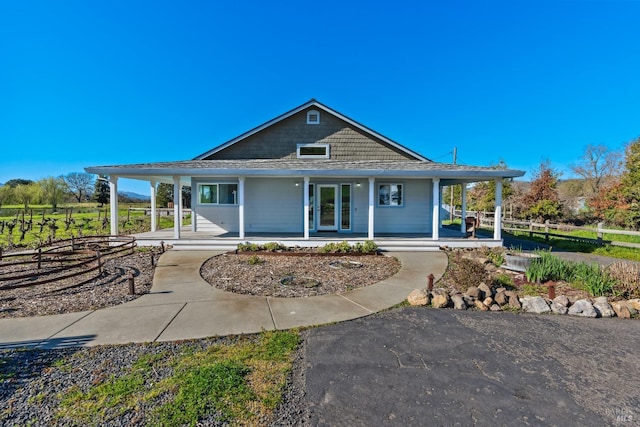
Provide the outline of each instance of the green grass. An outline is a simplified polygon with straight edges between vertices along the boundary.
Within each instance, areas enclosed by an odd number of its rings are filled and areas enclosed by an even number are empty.
[[[41,227],[42,219],[42,214],[35,214],[31,217],[28,210],[24,216],[25,220],[32,218],[32,228],[22,236],[20,228],[21,213],[18,217],[18,221],[11,234],[6,224],[0,235],[0,248],[12,245],[23,247],[32,247],[40,245],[53,235],[55,239],[66,239],[73,236],[84,235],[109,234],[110,230],[109,224],[102,221],[108,213],[108,207],[97,208],[95,204],[84,204],[75,208],[72,213],[73,222],[67,225],[65,222],[67,215],[64,208],[59,208],[56,214],[45,214],[45,218],[48,222]],[[119,212],[119,234],[133,234],[150,230],[150,224],[151,218],[140,211],[132,211],[128,213],[128,208],[121,208]],[[158,228],[173,228],[173,217],[161,216],[158,219]],[[12,221],[16,219],[16,215],[10,216],[0,216],[0,221]],[[190,216],[183,221],[183,225],[190,224]],[[56,228],[55,232],[50,225],[54,219]]]
[[[129,411],[135,411],[142,403],[148,403],[155,408],[145,421],[144,425],[171,426],[194,425],[210,413],[215,413],[218,420],[234,425],[256,425],[264,417],[272,413],[280,401],[292,363],[292,355],[299,343],[299,333],[290,331],[268,331],[254,337],[241,337],[233,344],[216,344],[204,349],[195,349],[187,343],[178,355],[159,354],[141,356],[128,371],[118,377],[112,376],[86,390],[74,387],[62,397],[57,419],[76,423],[97,425],[105,423]],[[152,372],[161,369],[171,369],[171,375],[157,382],[152,381]]]
[[[618,246],[614,246],[607,244],[600,246],[583,242],[579,242],[568,239],[556,237],[550,237],[548,241],[541,237],[535,236],[530,238],[527,232],[504,232],[505,236],[509,235],[522,240],[526,240],[546,244],[554,248],[563,249],[569,251],[586,253],[636,261],[640,261],[640,249],[630,248]]]

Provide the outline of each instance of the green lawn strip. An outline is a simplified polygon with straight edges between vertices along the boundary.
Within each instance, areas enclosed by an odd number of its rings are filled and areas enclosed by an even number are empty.
[[[557,237],[550,237],[548,241],[541,237],[529,237],[528,232],[505,232],[504,235],[510,235],[519,239],[531,241],[546,244],[554,248],[575,252],[588,253],[616,258],[636,261],[640,261],[640,249],[630,248],[605,244],[603,246],[599,246],[587,243],[574,241]]]
[[[299,343],[298,332],[280,331],[276,332],[265,332],[257,336],[242,336],[233,344],[214,344],[204,349],[195,349],[186,342],[178,355],[163,354],[152,356],[142,355],[127,372],[117,377],[111,377],[85,391],[74,387],[62,397],[58,413],[60,417],[87,424],[101,424],[117,417],[128,411],[133,411],[143,403],[156,404],[154,409],[147,417],[146,424],[162,426],[194,425],[208,414],[214,412],[219,420],[235,424],[254,424],[272,412],[280,401],[292,363],[292,355]],[[157,382],[150,381],[153,370],[171,367],[172,375]]]

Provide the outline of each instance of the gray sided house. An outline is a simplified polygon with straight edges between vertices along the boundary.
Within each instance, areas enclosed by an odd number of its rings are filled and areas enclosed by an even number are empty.
[[[523,176],[522,171],[436,163],[313,99],[308,102],[188,161],[88,167],[86,172],[109,176],[112,194],[117,194],[118,177],[150,181],[151,203],[154,209],[156,184],[161,182],[174,184],[175,224],[172,237],[174,241],[213,238],[244,240],[279,237],[283,240],[309,241],[321,237],[330,237],[335,240],[390,238],[441,242],[448,231],[441,228],[441,192],[443,186],[460,184],[464,194],[469,183],[491,180],[496,182],[496,217],[500,218],[502,179]],[[192,224],[187,236],[180,226],[181,206],[180,190],[184,186],[191,186]],[[492,238],[482,244],[501,244],[499,221]],[[111,200],[111,218],[117,218],[117,200]],[[156,231],[155,215],[152,215],[152,234]],[[112,221],[112,234],[117,234],[116,223]],[[460,233],[447,236],[461,238]]]

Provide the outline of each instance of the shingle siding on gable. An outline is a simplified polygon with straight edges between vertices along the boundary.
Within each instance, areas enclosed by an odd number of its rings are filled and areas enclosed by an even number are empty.
[[[416,160],[414,157],[352,127],[347,123],[325,112],[320,112],[320,124],[307,124],[307,111],[314,108],[309,108],[298,113],[224,149],[207,157],[206,160],[263,159],[296,159],[297,144],[308,143],[327,143],[331,145],[330,152],[332,160]]]

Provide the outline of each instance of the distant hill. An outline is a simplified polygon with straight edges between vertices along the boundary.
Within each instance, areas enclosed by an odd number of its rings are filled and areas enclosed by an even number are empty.
[[[133,200],[146,201],[150,201],[150,196],[147,195],[143,195],[138,193],[125,191],[120,191],[122,192],[118,192],[119,196]]]

